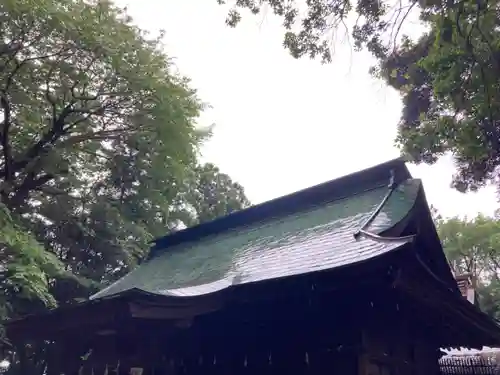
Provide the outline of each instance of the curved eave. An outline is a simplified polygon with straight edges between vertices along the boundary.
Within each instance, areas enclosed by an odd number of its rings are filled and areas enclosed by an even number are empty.
[[[425,309],[429,310],[432,315],[441,317],[441,324],[445,324],[454,333],[448,337],[449,342],[439,343],[448,347],[456,347],[463,346],[475,348],[485,346],[500,346],[500,327],[497,322],[480,310],[478,306],[472,304],[457,291],[457,287],[452,288],[421,259],[418,252],[419,248],[414,248],[408,261],[402,265],[402,274],[395,287],[403,291]],[[414,245],[418,245],[417,240]]]
[[[438,282],[436,282],[436,288],[439,288],[441,292],[440,294],[443,298],[442,303],[453,307],[458,315],[471,327],[474,327],[485,338],[481,345],[488,346],[500,346],[500,327],[499,323],[488,315],[481,311],[479,307],[471,303],[464,297],[451,292]]]
[[[446,284],[448,288],[454,291],[457,296],[462,296],[450,267],[445,254],[430,211],[424,188],[422,186],[417,197],[412,215],[418,218],[418,222],[417,235],[419,239],[419,247],[417,251],[419,255],[426,263],[431,270]]]
[[[15,341],[30,339],[48,339],[63,335],[71,335],[73,331],[84,331],[88,334],[96,332],[106,326],[122,323],[131,318],[141,318],[140,306],[144,304],[148,305],[161,306],[163,316],[168,320],[174,321],[188,319],[222,309],[236,299],[240,292],[247,292],[254,293],[254,289],[258,289],[257,296],[263,291],[270,290],[279,291],[281,283],[287,279],[296,279],[314,274],[319,276],[342,278],[345,274],[361,273],[372,268],[385,264],[387,259],[398,250],[405,249],[412,239],[395,240],[366,238],[365,241],[383,242],[392,245],[392,250],[381,255],[351,263],[335,268],[307,274],[295,275],[278,279],[262,280],[257,282],[237,285],[231,285],[226,288],[203,294],[193,295],[157,294],[135,288],[111,296],[93,300],[89,300],[75,305],[62,307],[42,313],[8,321],[5,324],[8,336]]]
[[[482,338],[480,345],[500,347],[500,327],[497,321],[493,320],[491,317],[484,313],[476,306],[472,304],[464,298],[448,292],[448,297],[443,303],[447,302],[456,309],[456,311],[469,326],[474,328]]]

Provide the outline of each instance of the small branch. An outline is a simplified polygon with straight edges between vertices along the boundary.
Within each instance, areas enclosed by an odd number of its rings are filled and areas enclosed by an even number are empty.
[[[104,140],[117,139],[121,138],[124,133],[127,132],[127,129],[120,129],[118,130],[114,130],[100,131],[87,133],[76,135],[65,140],[58,144],[57,147],[64,147],[74,145],[91,140]]]
[[[111,157],[101,153],[91,151],[84,148],[79,148],[77,149],[79,153],[86,154],[92,156],[93,156],[98,159],[99,158],[105,159],[106,160],[111,161],[112,159]]]
[[[408,8],[407,12],[404,15],[402,19],[397,28],[396,32],[393,36],[393,48],[395,49],[397,45],[397,38],[400,32],[402,26],[405,22],[407,18],[411,12],[414,6],[418,4],[417,0],[416,2],[415,0]],[[398,13],[398,17],[399,19],[399,15]]]
[[[68,192],[64,190],[51,186],[42,186],[32,189],[52,196],[57,196],[66,195],[70,196]]]

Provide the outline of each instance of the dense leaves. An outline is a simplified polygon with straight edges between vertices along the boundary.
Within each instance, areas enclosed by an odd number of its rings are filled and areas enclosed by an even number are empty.
[[[457,218],[453,218],[445,220],[441,219],[437,223],[439,234],[448,259],[454,270],[457,274],[467,273],[471,273],[482,279],[500,278],[500,221],[492,218],[479,215],[472,220]]]
[[[446,255],[452,268],[456,274],[470,273],[476,277],[480,306],[487,313],[496,318],[500,318],[500,220],[479,215],[472,219],[453,218],[443,219],[437,216],[435,221]]]
[[[196,120],[203,106],[185,78],[173,73],[159,39],[152,38],[134,26],[127,15],[107,1],[61,0],[7,0],[0,3],[0,180],[0,306],[3,317],[30,313],[83,298],[125,273],[147,254],[149,240],[173,230],[237,210],[249,204],[241,187],[211,164],[203,165],[198,161],[199,147],[210,131],[199,129]]]
[[[218,168],[212,164],[205,164],[198,167],[192,171],[188,186],[189,188],[187,200],[190,204],[192,215],[191,219],[197,223],[209,221],[224,215],[249,206],[250,204],[244,193],[243,187],[237,183],[233,182],[229,176],[220,172]]]
[[[422,16],[430,31],[415,42],[407,40],[399,50],[383,62],[379,72],[391,86],[399,90],[403,97],[404,107],[397,142],[405,154],[416,162],[434,163],[444,153],[453,153],[458,169],[454,179],[454,186],[461,191],[474,190],[486,183],[497,179],[500,162],[500,113],[499,98],[500,36],[498,16],[498,1],[462,1],[427,9]]]

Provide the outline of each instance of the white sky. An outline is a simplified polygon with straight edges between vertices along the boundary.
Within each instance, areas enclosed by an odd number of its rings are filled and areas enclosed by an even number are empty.
[[[282,48],[282,30],[278,20],[271,15],[254,17],[249,15],[235,30],[225,26],[225,10],[216,4],[216,0],[116,0],[117,5],[128,7],[129,13],[140,27],[155,33],[161,29],[166,31],[166,53],[175,60],[179,71],[192,79],[192,86],[198,89],[200,98],[214,107],[202,115],[200,125],[216,124],[214,138],[204,147],[203,154],[205,159],[218,165],[221,170],[243,185],[252,203],[258,203],[377,164],[398,156],[398,151],[393,144],[402,104],[397,93],[369,76],[368,69],[373,62],[369,55],[361,53],[351,53],[351,49],[341,36],[337,42],[333,63],[327,66],[307,59],[295,60]],[[474,215],[479,211],[490,214],[498,207],[494,188],[487,188],[476,194],[461,194],[449,188],[453,167],[451,159],[444,159],[433,166],[410,166],[413,176],[422,178],[429,203],[435,205],[443,215]]]

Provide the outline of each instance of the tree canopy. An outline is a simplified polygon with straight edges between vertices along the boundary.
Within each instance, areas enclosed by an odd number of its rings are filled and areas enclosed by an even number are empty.
[[[436,226],[438,231],[447,257],[451,267],[456,274],[470,273],[475,276],[477,283],[477,291],[479,295],[479,302],[482,309],[494,318],[500,318],[500,219],[480,215],[472,219],[455,217],[448,219],[444,219],[438,216],[435,217]]]
[[[498,27],[497,2],[467,1],[448,7],[427,12],[423,20],[430,30],[417,41],[406,40],[399,50],[384,61],[379,72],[389,84],[401,93],[404,105],[397,143],[411,161],[433,163],[442,155],[450,152],[454,157],[457,169],[453,185],[461,191],[472,190],[497,180],[500,161],[500,123],[498,99],[500,93],[498,85],[499,76],[500,36]]]
[[[0,304],[2,317],[24,314],[81,299],[125,273],[147,254],[150,240],[174,230],[216,217],[250,205],[241,187],[213,165],[200,163],[199,147],[210,135],[209,129],[201,129],[196,120],[204,106],[186,78],[172,72],[172,64],[163,51],[160,37],[155,38],[134,26],[127,14],[108,1],[86,0],[7,0],[0,3],[0,194]]]

